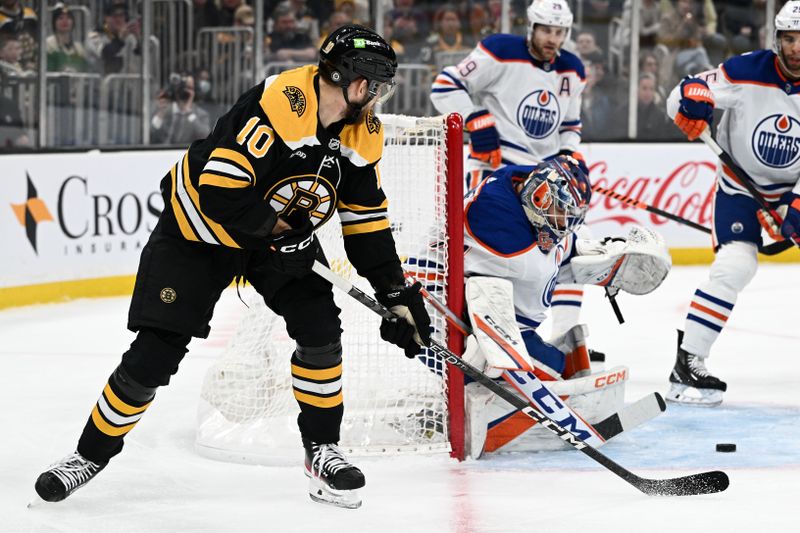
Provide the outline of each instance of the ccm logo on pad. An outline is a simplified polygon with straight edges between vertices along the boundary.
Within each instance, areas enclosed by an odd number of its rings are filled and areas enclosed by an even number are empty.
[[[617,373],[598,377],[595,381],[595,388],[602,388],[608,385],[611,385],[618,382],[626,380],[626,371],[622,371]]]

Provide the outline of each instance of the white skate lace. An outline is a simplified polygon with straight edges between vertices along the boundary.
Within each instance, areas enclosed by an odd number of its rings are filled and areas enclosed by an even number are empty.
[[[693,373],[701,377],[709,377],[710,374],[705,366],[705,362],[703,358],[689,354],[688,366],[689,366]]]
[[[74,452],[51,467],[51,473],[57,477],[64,485],[68,492],[78,487],[90,479],[100,468],[100,466],[83,458],[79,453]]]
[[[328,474],[332,475],[344,468],[352,466],[346,459],[341,451],[335,444],[324,444],[315,446],[314,459],[311,467],[316,470],[319,475],[324,471]]]

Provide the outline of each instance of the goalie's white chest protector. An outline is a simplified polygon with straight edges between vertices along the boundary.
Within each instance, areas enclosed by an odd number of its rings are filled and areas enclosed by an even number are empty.
[[[523,36],[497,34],[485,38],[459,65],[446,67],[433,82],[431,100],[440,113],[457,112],[465,118],[475,110],[485,108],[494,116],[501,143],[503,164],[529,165],[538,163],[562,150],[576,151],[580,140],[581,123],[580,118],[581,94],[585,85],[584,67],[579,58],[564,49],[553,62],[541,62],[532,57]],[[470,164],[479,162],[471,159]]]
[[[559,242],[554,242],[548,232],[538,232],[532,227],[523,210],[514,187],[515,180],[524,179],[533,168],[509,166],[497,171],[469,194],[465,200],[465,259],[464,267],[466,276],[484,275],[509,279],[512,283],[516,320],[521,330],[534,329],[543,321],[550,306],[559,268],[570,253],[574,238],[570,235]]]

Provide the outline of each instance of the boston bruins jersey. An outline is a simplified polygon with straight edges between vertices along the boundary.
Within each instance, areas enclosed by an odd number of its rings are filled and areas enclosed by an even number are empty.
[[[165,204],[161,222],[164,231],[190,240],[234,248],[265,249],[278,215],[290,219],[299,211],[308,215],[316,228],[325,223],[338,211],[347,255],[359,273],[373,280],[379,273],[400,271],[387,213],[388,202],[380,186],[376,165],[382,154],[383,130],[380,121],[371,112],[358,124],[337,126],[335,133],[323,128],[318,121],[318,70],[316,66],[306,66],[272,76],[240,97],[231,110],[219,119],[213,131],[206,139],[195,142],[161,182]]]

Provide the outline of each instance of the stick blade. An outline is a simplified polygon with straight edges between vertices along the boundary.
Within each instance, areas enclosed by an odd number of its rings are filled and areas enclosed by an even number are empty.
[[[676,478],[660,480],[643,480],[643,483],[636,484],[638,489],[646,494],[657,496],[686,496],[718,493],[726,490],[729,485],[729,479],[726,473],[721,471],[712,471]]]

